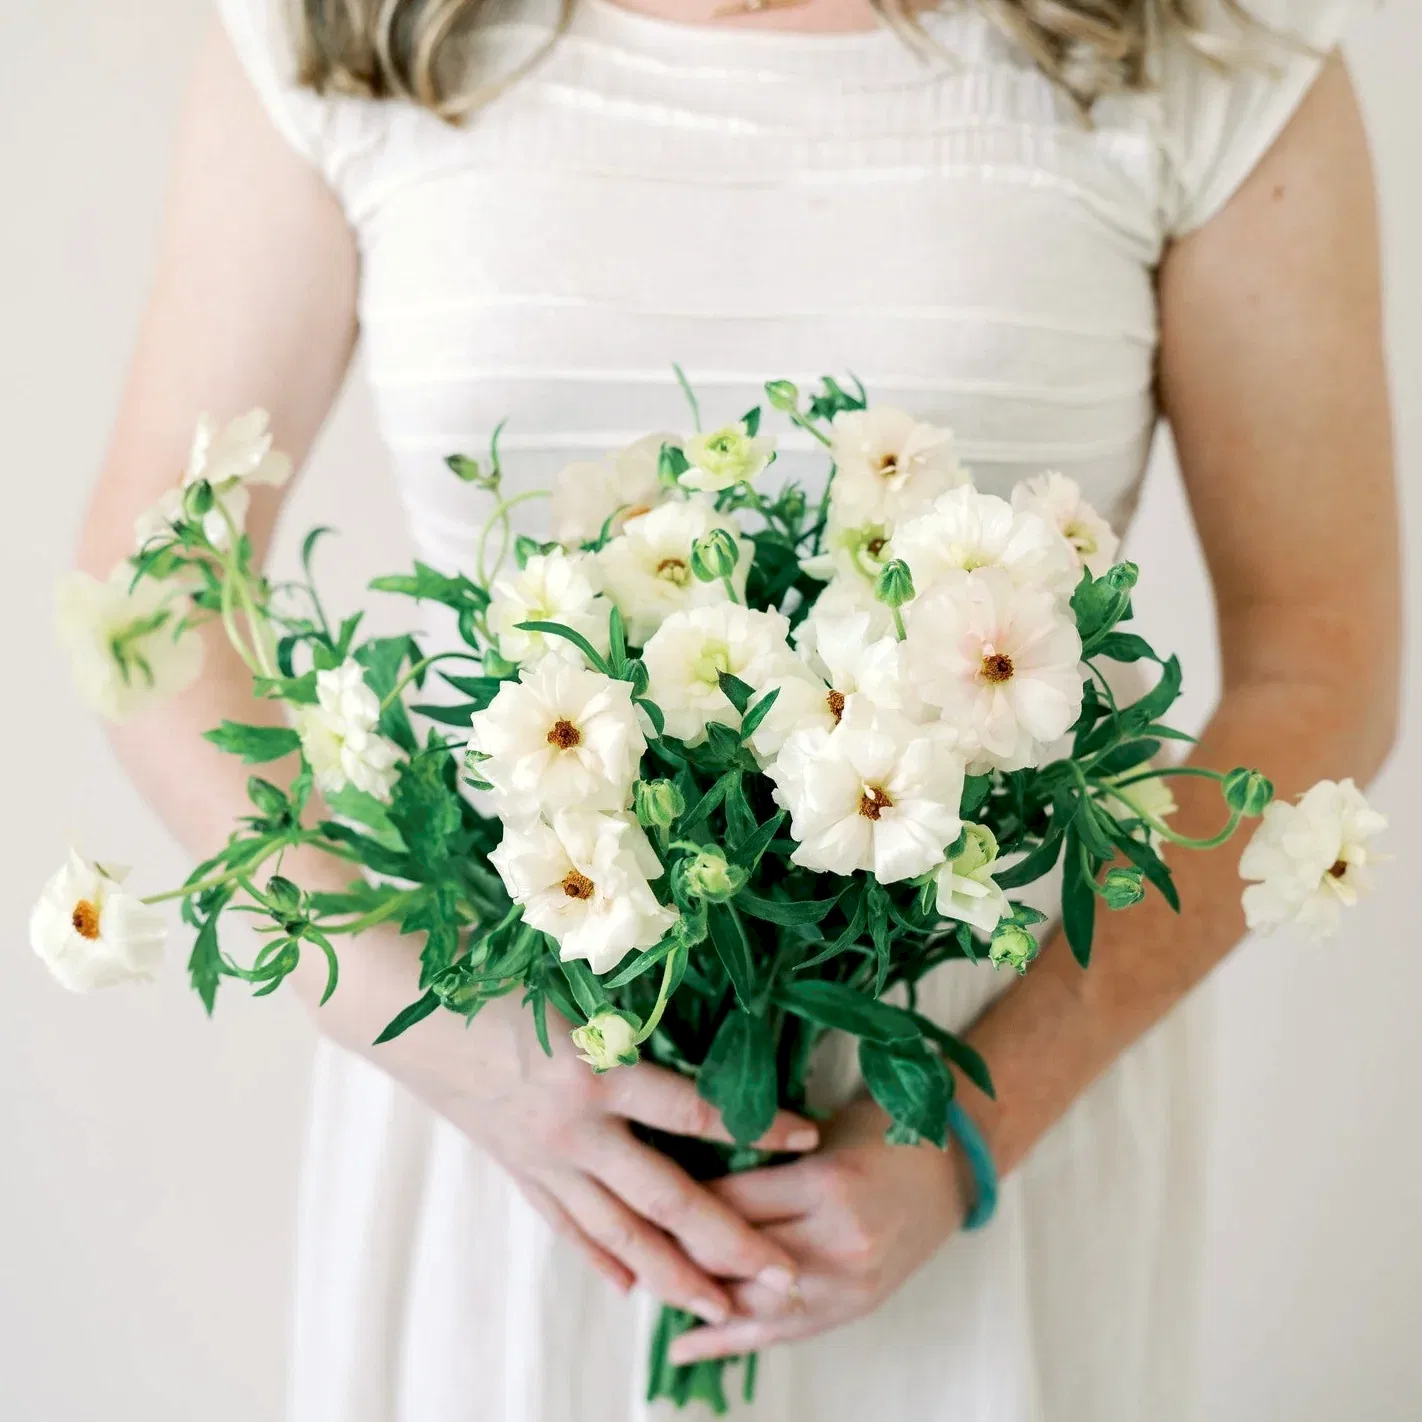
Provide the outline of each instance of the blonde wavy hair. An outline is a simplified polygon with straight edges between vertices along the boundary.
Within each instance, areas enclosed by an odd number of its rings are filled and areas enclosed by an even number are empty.
[[[461,41],[476,31],[485,0],[292,0],[301,83],[317,92],[411,101],[456,124],[539,62],[566,27],[577,0],[561,0],[561,18],[547,44],[524,64],[492,85],[471,83]],[[1238,0],[952,0],[980,6],[1071,99],[1084,116],[1105,95],[1145,91],[1151,84],[1151,55],[1162,38],[1175,32],[1212,63],[1227,64],[1240,59],[1241,46],[1205,24],[1205,6],[1212,5],[1244,32],[1254,24]],[[919,49],[935,49],[910,0],[870,0],[883,22]]]

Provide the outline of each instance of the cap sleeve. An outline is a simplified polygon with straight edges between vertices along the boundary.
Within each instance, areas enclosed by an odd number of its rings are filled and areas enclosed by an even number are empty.
[[[1249,46],[1245,62],[1226,68],[1215,65],[1179,37],[1170,39],[1164,52],[1161,90],[1164,104],[1166,159],[1170,177],[1165,218],[1169,235],[1180,236],[1203,225],[1225,206],[1276,140],[1315,81],[1329,52],[1338,44],[1354,7],[1354,0],[1243,0],[1248,13],[1280,37],[1274,40],[1267,31],[1253,38],[1230,20],[1218,0],[1210,0],[1208,27],[1212,33]]]
[[[299,87],[295,80],[295,51],[280,0],[216,0],[219,16],[235,52],[274,126],[299,154],[316,167],[323,167],[323,115],[321,98]]]

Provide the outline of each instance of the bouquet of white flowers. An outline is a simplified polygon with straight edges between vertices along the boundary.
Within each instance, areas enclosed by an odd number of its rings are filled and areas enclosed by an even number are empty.
[[[309,948],[324,955],[336,990],[340,939],[383,921],[423,937],[421,981],[382,1042],[440,1010],[470,1018],[493,997],[519,992],[546,1047],[552,1008],[596,1072],[646,1057],[693,1078],[739,1147],[657,1140],[700,1176],[760,1163],[755,1143],[781,1105],[804,1111],[810,1054],[830,1030],[856,1037],[863,1078],[899,1142],[947,1142],[970,1127],[953,1106],[956,1070],[991,1093],[989,1069],[969,1045],[915,1010],[915,984],[950,958],[1026,972],[1045,916],[1012,895],[1061,866],[1060,917],[1073,954],[1087,966],[1097,911],[1128,909],[1151,887],[1179,909],[1165,850],[1222,845],[1246,815],[1265,819],[1242,864],[1252,926],[1298,919],[1325,928],[1363,884],[1370,839],[1383,824],[1350,783],[1318,785],[1298,806],[1276,804],[1263,774],[1162,764],[1181,668],[1125,629],[1138,569],[1117,560],[1114,534],[1060,473],[1025,481],[1008,501],[976,490],[948,433],[827,380],[809,400],[785,380],[766,385],[768,404],[825,447],[831,466],[823,494],[761,478],[776,456],[758,409],[715,433],[645,439],[602,463],[571,466],[551,491],[554,543],[514,535],[500,456],[450,458],[451,475],[487,491],[494,503],[474,567],[380,577],[372,587],[447,607],[452,632],[430,655],[409,635],[361,639],[361,613],[331,622],[311,578],[312,532],[298,582],[274,587],[254,565],[243,527],[248,484],[287,478],[258,412],[220,430],[204,421],[184,483],[140,522],[138,552],[105,583],[73,574],[62,589],[61,630],[89,701],[116,718],[179,690],[200,672],[199,624],[216,619],[251,669],[256,694],[286,704],[288,726],[222,724],[207,739],[250,764],[301,756],[291,784],[250,779],[251,813],[179,890],[140,901],[122,887],[122,873],[72,854],[32,917],[33,944],[65,984],[80,989],[153,974],[164,947],[157,901],[176,898],[196,935],[187,970],[209,1012],[224,977],[272,993]],[[668,1309],[654,1340],[649,1394],[726,1408],[722,1362],[670,1367],[667,1345],[693,1319]],[[1169,776],[1189,774],[1219,781],[1223,826],[1205,840],[1172,831]],[[283,854],[312,845],[351,866],[345,893],[310,893],[280,873]],[[267,941],[246,966],[219,946],[225,914],[252,913]],[[1156,662],[1160,674],[1136,701],[1118,705],[1101,663]],[[979,1143],[966,1141],[984,1190],[992,1185]],[[456,700],[430,700],[434,677]]]

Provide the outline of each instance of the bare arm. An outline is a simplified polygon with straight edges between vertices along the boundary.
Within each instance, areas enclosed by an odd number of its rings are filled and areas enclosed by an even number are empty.
[[[81,562],[99,577],[133,551],[133,520],[179,479],[198,414],[205,410],[224,420],[259,404],[270,412],[277,443],[300,463],[326,416],[347,369],[356,333],[358,249],[337,202],[320,177],[276,134],[223,34],[217,33],[203,52],[185,114],[160,267],[111,447],[84,528]],[[790,1257],[660,1155],[632,1138],[629,1119],[684,1134],[716,1135],[720,1122],[684,1078],[642,1065],[597,1080],[577,1059],[564,1036],[551,1061],[537,1048],[527,1016],[514,1000],[487,1007],[472,1026],[438,1013],[384,1048],[368,1048],[376,1033],[419,994],[414,942],[382,930],[343,947],[341,987],[317,1018],[322,1030],[390,1071],[501,1162],[532,1202],[618,1284],[640,1279],[665,1298],[712,1318],[723,1315],[730,1301],[718,1277],[789,1276]],[[185,844],[203,856],[225,842],[239,815],[247,813],[246,772],[199,737],[224,718],[250,723],[277,719],[278,705],[252,698],[249,672],[213,628],[204,678],[185,695],[115,733],[115,744],[134,779]],[[342,886],[348,875],[311,854],[282,867],[309,888]],[[248,521],[256,552],[264,553],[278,509],[277,496],[259,489]],[[766,1141],[780,1149],[814,1145],[813,1127],[782,1112]],[[304,965],[293,981],[309,1004],[320,990],[319,964]]]
[[[1159,275],[1163,333],[1160,384],[1214,582],[1224,663],[1223,697],[1194,756],[1206,767],[1260,767],[1289,799],[1321,778],[1371,778],[1392,744],[1397,714],[1400,609],[1390,426],[1380,332],[1377,238],[1370,164],[1354,97],[1343,63],[1334,57],[1282,138],[1224,212],[1170,250]],[[963,1095],[1004,1173],[1014,1168],[1084,1090],[1217,964],[1244,933],[1236,846],[1207,854],[1171,856],[1185,912],[1177,918],[1156,896],[1124,913],[1098,915],[1092,966],[1083,973],[1059,937],[978,1023],[970,1038],[990,1064],[998,1095],[993,1103],[964,1084]],[[742,1352],[846,1322],[878,1306],[958,1226],[966,1186],[954,1155],[883,1144],[884,1115],[872,1102],[858,1101],[830,1125],[822,1152],[800,1163],[729,1178],[717,1186],[724,1197],[807,1260],[804,1310],[789,1315],[751,1285],[738,1291],[741,1303],[760,1316],[684,1335],[672,1350],[677,1361]],[[1172,824],[1188,835],[1213,834],[1223,820],[1218,788],[1184,777],[1172,783],[1181,807]]]

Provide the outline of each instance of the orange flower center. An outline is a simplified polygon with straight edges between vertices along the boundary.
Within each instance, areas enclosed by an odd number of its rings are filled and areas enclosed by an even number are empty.
[[[881,787],[870,786],[862,793],[859,808],[859,814],[873,821],[878,821],[884,809],[892,806],[893,802]]]
[[[1008,655],[1000,653],[991,653],[983,657],[981,672],[984,679],[990,683],[999,684],[1009,681],[1014,676],[1014,664]]]
[[[594,885],[592,881],[576,870],[572,870],[565,877],[562,882],[563,891],[567,897],[585,901],[591,898],[594,892]]]
[[[100,914],[96,905],[87,900],[81,900],[74,908],[72,916],[72,924],[75,931],[82,937],[89,941],[97,940],[100,936]]]
[[[826,699],[829,710],[837,724],[842,718],[845,705],[845,695],[837,690],[830,690]]]
[[[567,719],[559,719],[547,733],[547,743],[561,750],[567,750],[577,747],[582,741],[581,731]]]

